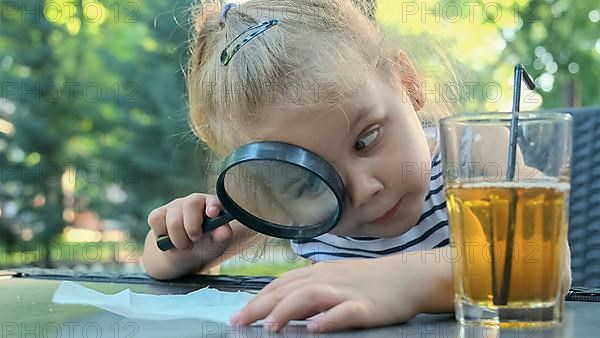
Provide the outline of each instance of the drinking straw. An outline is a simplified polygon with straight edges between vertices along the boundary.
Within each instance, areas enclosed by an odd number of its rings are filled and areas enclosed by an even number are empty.
[[[518,133],[518,113],[520,109],[521,83],[523,80],[531,91],[535,89],[535,85],[534,83],[522,64],[516,64],[514,70],[514,80],[513,103],[512,115],[510,127],[510,133],[509,150],[508,163],[507,180],[511,182],[514,178],[515,170],[515,162]]]
[[[516,160],[516,153],[518,141],[518,114],[520,107],[521,84],[523,80],[531,91],[535,89],[534,83],[522,64],[516,64],[514,70],[514,80],[513,103],[512,116],[510,126],[510,131],[509,152],[507,166],[507,182],[514,181]],[[509,289],[511,278],[513,245],[515,229],[516,217],[517,195],[515,190],[511,189],[513,197],[512,203],[509,203],[510,207],[509,213],[505,263],[503,273],[502,288],[498,305],[508,305]]]

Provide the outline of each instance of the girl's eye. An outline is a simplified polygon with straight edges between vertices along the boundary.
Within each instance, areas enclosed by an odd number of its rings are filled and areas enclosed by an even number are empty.
[[[361,136],[357,141],[354,146],[355,150],[359,151],[363,149],[368,147],[376,141],[380,133],[381,129],[381,127],[375,127],[370,130],[366,133]]]
[[[323,191],[326,186],[320,179],[317,175],[311,174],[301,186],[297,194],[297,198],[305,194],[308,194],[312,196],[320,195]]]

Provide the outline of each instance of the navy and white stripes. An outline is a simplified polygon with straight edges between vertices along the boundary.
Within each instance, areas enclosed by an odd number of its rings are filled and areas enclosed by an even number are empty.
[[[443,180],[441,160],[438,150],[432,161],[432,167],[428,193],[425,198],[421,216],[416,224],[408,231],[400,236],[392,238],[350,237],[343,237],[330,234],[326,234],[307,240],[295,240],[291,241],[292,248],[298,255],[316,262],[321,261],[348,258],[374,258],[401,252],[407,252],[432,249],[448,245],[449,241],[448,219]]]

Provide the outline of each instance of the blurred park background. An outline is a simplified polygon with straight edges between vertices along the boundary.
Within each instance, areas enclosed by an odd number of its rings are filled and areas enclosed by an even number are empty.
[[[0,268],[28,265],[47,267],[66,267],[92,271],[131,272],[141,271],[139,261],[149,211],[177,197],[208,190],[206,174],[208,151],[190,132],[187,121],[184,69],[187,59],[187,42],[190,37],[190,1],[170,0],[35,0],[12,1],[0,0],[0,258]],[[512,70],[515,63],[523,63],[536,82],[538,91],[523,93],[523,110],[596,105],[600,103],[600,4],[594,0],[420,1],[376,0],[371,13],[389,34],[401,36],[407,44],[403,46],[426,73],[437,74],[439,80],[425,83],[427,100],[450,101],[458,112],[487,111],[507,111],[511,109]],[[282,241],[273,241],[263,252],[236,258],[222,266],[221,273],[240,274],[276,274],[305,262],[294,258]],[[447,61],[456,71],[452,77],[440,65]],[[432,46],[445,51],[442,55],[435,53]]]

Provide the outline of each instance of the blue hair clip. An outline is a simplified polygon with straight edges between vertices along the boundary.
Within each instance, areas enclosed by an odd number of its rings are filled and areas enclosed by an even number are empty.
[[[268,29],[278,24],[278,19],[271,19],[273,20],[266,21],[258,25],[249,28],[241,33],[230,42],[223,50],[220,57],[221,64],[224,66],[228,65],[228,64],[232,58],[239,50],[242,47],[254,38],[264,32]],[[242,37],[243,36],[245,37],[230,50],[230,49],[235,42]]]

